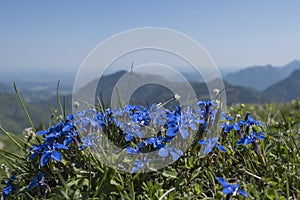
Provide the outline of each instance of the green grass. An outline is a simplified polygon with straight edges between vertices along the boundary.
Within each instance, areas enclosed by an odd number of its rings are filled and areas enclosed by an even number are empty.
[[[103,199],[157,199],[164,197],[163,199],[242,199],[241,196],[226,196],[222,194],[222,186],[216,181],[215,177],[225,177],[229,182],[241,184],[241,189],[248,191],[250,199],[300,199],[300,100],[285,104],[251,105],[237,105],[228,109],[232,116],[239,114],[243,117],[248,111],[257,119],[267,123],[266,140],[258,142],[262,154],[255,153],[252,146],[236,146],[237,138],[231,134],[221,142],[228,149],[228,153],[224,154],[216,150],[211,155],[203,156],[199,153],[201,147],[197,146],[184,154],[181,158],[171,165],[159,170],[155,170],[149,173],[128,174],[119,172],[104,165],[90,151],[79,151],[77,147],[73,146],[70,151],[64,153],[64,159],[62,163],[52,162],[48,166],[41,168],[37,159],[29,161],[26,153],[20,149],[1,133],[1,138],[6,146],[5,150],[20,155],[20,159],[0,151],[1,162],[11,156],[13,163],[8,173],[2,173],[2,179],[7,181],[8,174],[16,173],[17,179],[16,184],[20,190],[13,191],[11,199],[27,199],[31,196],[35,198],[72,199],[98,198]],[[30,191],[25,190],[32,180],[37,174],[39,170],[47,174],[47,183],[51,186],[51,190],[44,187],[37,187]],[[22,137],[23,141],[21,145],[27,143]],[[2,184],[1,189],[6,185]]]

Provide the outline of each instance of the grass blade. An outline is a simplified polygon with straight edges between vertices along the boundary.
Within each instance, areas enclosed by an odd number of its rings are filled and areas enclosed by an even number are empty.
[[[25,105],[21,97],[17,88],[16,83],[13,83],[16,94],[20,102],[25,113],[27,117],[27,120],[28,118],[30,124],[33,129],[34,132],[36,132],[36,130],[31,118]]]

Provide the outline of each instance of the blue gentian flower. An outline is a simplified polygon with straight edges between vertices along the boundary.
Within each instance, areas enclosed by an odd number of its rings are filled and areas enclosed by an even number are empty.
[[[134,140],[135,135],[129,132],[130,133],[126,132],[125,133],[125,139],[126,141],[130,141]]]
[[[76,130],[72,132],[68,132],[65,137],[63,144],[66,146],[67,146],[74,140],[78,146],[79,144],[79,142],[77,138],[78,136],[78,131]]]
[[[245,144],[244,145],[246,146],[251,143],[255,142],[255,138],[256,139],[264,140],[265,138],[265,134],[262,132],[257,132],[259,133],[253,132],[249,135],[251,136],[247,135],[245,137],[238,140],[237,145]]]
[[[237,193],[245,197],[249,196],[248,195],[248,193],[243,190],[239,190],[237,189],[241,186],[238,184],[231,184],[227,183],[224,179],[220,177],[216,177],[217,181],[225,188],[221,191],[225,194],[228,195],[232,194],[235,195]]]
[[[60,122],[55,126],[53,126],[47,130],[41,130],[36,132],[36,134],[45,136],[45,141],[50,144],[51,143],[53,143],[61,138],[61,136],[66,135],[72,134],[75,130],[76,132],[76,128],[73,122],[69,121],[68,121],[64,123]],[[69,144],[72,140],[69,141],[65,141]],[[72,119],[69,115],[68,119]]]
[[[127,147],[125,148],[127,153],[132,154],[140,153],[141,152],[139,148],[136,149],[132,147]]]
[[[82,131],[87,130],[85,131],[90,131],[98,128],[102,128],[102,124],[102,122],[100,122],[97,120],[97,115],[96,115],[89,117],[91,116],[81,118],[81,119],[76,122],[78,126],[79,126]],[[101,125],[101,126],[99,126],[99,122]]]
[[[135,137],[136,135],[138,138],[142,138],[143,137],[143,133],[140,129],[140,126],[139,125],[135,123],[121,122],[120,122],[118,127],[122,130],[125,135],[125,140],[128,141],[132,141]]]
[[[74,118],[79,118],[84,117],[88,115],[92,115],[96,113],[96,110],[94,109],[87,109],[89,110],[85,110],[77,112],[78,113],[73,114]]]
[[[229,116],[229,114],[227,113],[222,113],[221,115],[221,119],[220,117],[221,121],[223,119],[227,119],[225,120],[230,121],[234,119],[233,117]]]
[[[151,144],[152,144],[155,149],[158,149],[164,146],[162,138],[163,140],[163,137],[161,136],[158,137],[154,137],[148,138],[144,141],[146,145]]]
[[[241,126],[244,126],[248,124],[244,122],[246,121],[240,120],[242,121],[237,122],[236,121],[233,125],[234,130],[239,131],[241,128]]]
[[[101,130],[104,126],[107,127],[111,117],[111,112],[109,109],[104,112],[101,111],[97,113],[95,109],[90,109],[92,110],[89,110],[81,112],[74,114],[76,121],[75,119],[74,124],[78,126],[78,128],[82,131],[86,131]]]
[[[52,143],[56,141],[61,135],[61,132],[53,132],[49,134],[45,137],[45,141],[48,143]]]
[[[74,123],[82,129],[80,130],[87,129],[90,127],[90,121],[89,117],[84,117],[80,118],[80,120],[78,120]]]
[[[28,190],[31,190],[32,188],[37,186],[40,185],[42,180],[44,176],[44,175],[45,174],[40,172],[31,182],[28,187]]]
[[[141,125],[147,126],[149,125],[151,120],[149,116],[149,110],[148,108],[144,108],[141,106],[127,105],[126,107],[125,105],[124,111],[129,114],[131,121],[131,122],[138,123]]]
[[[180,133],[183,139],[187,139],[189,135],[189,129],[193,130],[197,130],[197,128],[196,124],[201,122],[196,117],[189,106],[186,107],[186,111],[183,111],[180,106],[176,106],[174,111],[168,111],[167,116],[167,122],[168,128],[166,132],[166,136],[172,137],[176,136],[178,131]]]
[[[161,109],[158,108],[156,104],[152,104],[154,105],[151,105],[149,113],[149,116],[153,124],[154,125],[158,127],[161,127],[165,125],[166,123],[167,116],[165,111]]]
[[[71,121],[74,120],[74,115],[70,114],[72,115],[66,115],[66,119],[67,121]]]
[[[125,140],[128,141],[132,141],[136,136],[141,139],[142,137],[143,139],[143,131],[141,131],[142,127],[150,125],[151,120],[149,116],[149,110],[144,108],[140,106],[127,105],[124,109],[124,110],[113,110],[111,115],[113,116],[112,122],[113,121],[115,125],[121,129],[125,135]]]
[[[3,200],[6,200],[6,197],[12,192],[13,188],[12,181],[15,180],[16,180],[16,176],[15,175],[11,175],[9,180],[7,181],[6,186],[3,190],[2,195]]]
[[[36,134],[41,135],[45,135],[49,133],[47,130],[39,130],[41,131],[37,131]]]
[[[155,149],[159,149],[165,146],[165,142],[166,143],[172,140],[174,138],[172,137],[163,137],[160,135],[156,137],[151,137],[146,139],[144,142],[146,145],[152,144]]]
[[[71,113],[70,115],[66,115],[66,119],[67,121],[71,121],[74,120],[74,117]]]
[[[139,170],[144,166],[144,163],[141,161],[137,159],[134,163],[133,166],[134,164],[134,166],[131,171],[131,173],[135,173]]]
[[[45,148],[46,148],[46,144],[44,143],[45,144],[38,145],[34,144],[32,149],[31,147],[29,150],[34,152],[33,153],[33,154],[30,155],[29,158],[31,161],[36,155],[41,154],[42,154]]]
[[[200,110],[197,110],[196,113],[201,119],[202,128],[203,130],[207,127],[208,123],[213,122],[215,120],[216,114],[217,113],[215,108],[214,107],[218,106],[218,103],[213,101],[207,100],[209,101],[200,101],[196,104],[200,107]]]
[[[203,123],[202,122],[202,121],[198,119],[197,119],[196,115],[192,112],[192,110],[191,106],[186,106],[185,108],[187,109],[183,110],[182,109],[180,116],[177,117],[177,121],[179,126],[179,131],[183,139],[187,139],[189,135],[188,129],[189,130],[196,131],[197,129],[197,124]]]
[[[241,127],[246,126],[250,126],[250,125],[247,121],[241,120],[239,121],[232,124],[232,125],[234,129],[234,130],[238,131],[241,130]]]
[[[34,145],[34,146],[31,150],[34,152],[29,157],[30,160],[34,158],[37,155],[41,155],[40,160],[40,162],[41,166],[45,166],[50,160],[51,158],[55,160],[60,162],[62,159],[62,154],[56,149],[62,149],[67,150],[68,148],[68,147],[62,144],[56,143],[49,144],[45,143],[44,144],[38,145]]]
[[[137,145],[137,148],[136,149],[132,147],[127,147],[125,148],[127,153],[131,154],[140,153],[142,149],[144,149],[146,147],[146,143],[144,141],[140,141]]]
[[[61,132],[64,126],[62,122],[58,122],[55,126],[50,127],[48,130],[49,133],[53,132],[57,132],[57,133]]]
[[[178,118],[180,118],[181,110],[180,106],[177,106],[175,111],[167,111],[167,124],[168,128],[167,129],[166,134],[168,137],[172,137],[176,136],[177,132],[179,131]]]
[[[61,162],[62,158],[62,156],[61,152],[57,151],[57,149],[63,149],[67,150],[68,148],[68,147],[62,144],[61,144],[56,143],[51,146],[49,145],[48,144],[41,156],[40,163],[41,161],[41,166],[45,166],[51,159],[51,158],[59,162]]]
[[[249,114],[247,118],[247,123],[251,125],[259,125],[260,123],[260,122],[256,120]]]
[[[66,122],[64,125],[63,129],[61,130],[64,132],[69,132],[77,128],[75,127],[74,123],[70,122]]]
[[[178,160],[181,155],[182,157],[183,153],[181,150],[174,148],[176,147],[171,147],[165,146],[161,148],[160,148],[158,152],[158,155],[162,157],[166,157],[170,154],[172,157],[174,161]]]
[[[93,134],[88,134],[87,137],[83,137],[81,140],[82,142],[82,146],[80,146],[79,150],[81,150],[85,149],[90,146],[94,147],[98,147],[99,143],[99,138],[100,140],[101,136],[96,136]]]
[[[235,130],[240,130],[240,127],[245,126],[250,126],[255,125],[260,126],[264,126],[264,124],[257,120],[253,120],[255,119],[249,114],[246,115],[246,120],[241,120],[236,123],[235,124]]]
[[[233,128],[234,130],[234,124],[222,123],[220,126],[220,128],[222,128],[224,132],[225,133],[229,133]]]
[[[212,137],[214,138],[199,141],[198,143],[201,145],[206,145],[206,146],[203,153],[204,153],[204,155],[208,154],[208,153],[212,152],[213,148],[215,147],[219,149],[220,151],[225,152],[226,152],[226,151],[225,147],[220,145],[217,143],[218,139],[218,137]]]

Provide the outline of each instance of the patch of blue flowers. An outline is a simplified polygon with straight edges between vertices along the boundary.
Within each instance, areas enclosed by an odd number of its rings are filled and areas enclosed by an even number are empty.
[[[36,134],[44,138],[42,143],[33,145],[30,149],[29,159],[32,160],[38,158],[41,169],[47,166],[52,162],[62,162],[65,155],[63,152],[69,150],[69,146],[74,144],[80,152],[90,148],[99,148],[104,130],[113,126],[118,128],[126,141],[133,146],[126,146],[123,150],[129,154],[142,154],[146,148],[157,151],[157,155],[163,158],[170,157],[175,161],[185,154],[183,151],[172,145],[172,141],[178,137],[186,141],[190,136],[192,132],[197,133],[202,133],[213,123],[217,116],[218,103],[211,101],[198,101],[196,108],[189,105],[180,106],[176,106],[172,109],[166,109],[155,104],[147,107],[131,105],[127,105],[122,109],[108,109],[104,111],[97,111],[93,109],[67,115],[64,120],[60,121],[55,125],[46,130],[37,131]],[[239,135],[239,139],[236,144],[246,146],[252,143],[256,152],[261,153],[257,144],[257,139],[261,140],[265,140],[265,134],[261,131],[257,131],[255,127],[265,126],[260,121],[256,121],[249,113],[244,120],[232,122],[234,118],[223,112],[220,118],[223,123],[220,125],[221,129],[221,137],[224,138],[233,130]],[[201,135],[197,135],[202,139],[196,142],[203,147],[203,155],[210,155],[216,147],[222,154],[227,152],[226,147],[221,145],[221,138]],[[247,193],[242,190],[238,190],[239,184],[229,184],[222,178],[217,177],[217,179],[224,188],[223,193],[227,195],[237,193],[246,197]],[[131,173],[137,173],[151,163],[151,159],[141,156],[132,164]],[[40,171],[28,186],[28,190],[41,185],[47,185],[46,174]],[[2,194],[4,200],[10,194],[13,189],[12,182],[17,177],[11,176]]]

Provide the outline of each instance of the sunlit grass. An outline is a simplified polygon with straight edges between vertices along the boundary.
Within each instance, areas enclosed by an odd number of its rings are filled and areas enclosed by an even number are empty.
[[[9,138],[1,133],[1,140],[5,145],[4,151],[0,151],[1,161],[6,163],[7,168],[1,171],[2,180],[6,182],[9,175],[15,174],[18,179],[12,183],[17,187],[11,193],[11,198],[28,198],[33,197],[37,198],[76,199],[96,198],[109,199],[204,199],[244,198],[240,196],[227,196],[222,193],[223,186],[217,181],[215,177],[222,177],[231,184],[236,183],[249,194],[249,198],[258,199],[300,199],[300,193],[300,113],[300,102],[296,101],[286,104],[248,105],[235,105],[228,109],[231,116],[235,118],[243,118],[249,112],[256,119],[266,123],[265,133],[267,139],[258,142],[260,153],[255,152],[252,146],[235,145],[239,138],[232,133],[222,138],[220,142],[226,149],[228,153],[223,153],[215,149],[206,156],[201,153],[201,146],[197,145],[192,147],[174,163],[162,169],[146,173],[131,174],[119,172],[104,165],[89,151],[80,151],[76,145],[72,144],[68,151],[63,151],[63,162],[50,161],[44,168],[40,166],[39,159],[28,160],[28,147],[33,144],[43,141],[43,137],[34,135],[33,139],[28,143],[27,138],[15,139],[23,148],[21,149]],[[45,185],[39,185],[31,190],[27,190],[28,186],[41,170],[45,175]],[[1,190],[7,185],[3,182]],[[6,151],[16,155],[9,155]],[[24,144],[28,145],[24,150]]]

